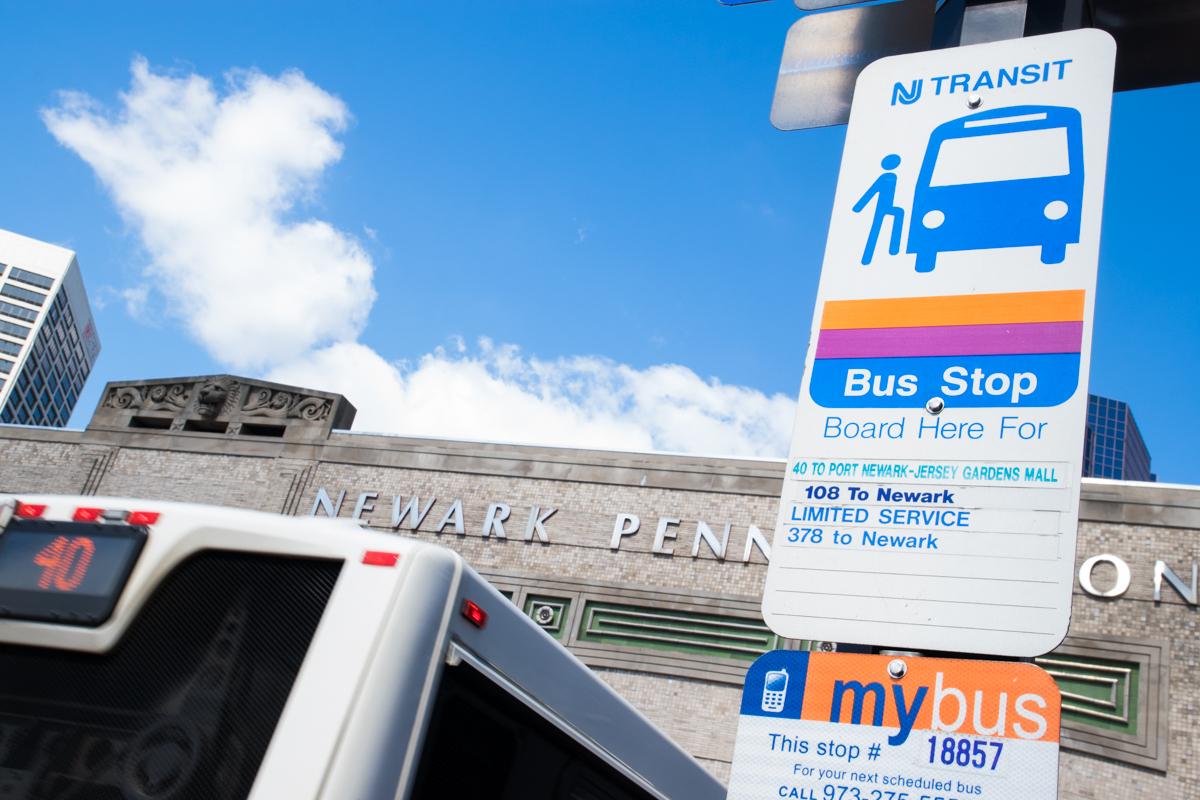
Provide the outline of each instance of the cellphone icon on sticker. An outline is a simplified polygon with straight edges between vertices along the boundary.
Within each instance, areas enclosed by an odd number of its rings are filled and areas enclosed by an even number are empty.
[[[788,675],[785,669],[767,671],[765,676],[764,687],[761,705],[763,711],[771,713],[777,713],[783,710],[788,683]]]

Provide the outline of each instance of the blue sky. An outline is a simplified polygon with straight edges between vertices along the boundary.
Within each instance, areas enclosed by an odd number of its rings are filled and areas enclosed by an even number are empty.
[[[465,435],[554,406],[550,427],[562,432],[585,420],[583,443],[730,451],[785,445],[802,363],[844,129],[780,133],[767,119],[782,43],[797,11],[785,1],[725,9],[712,0],[521,0],[507,3],[361,4],[347,10],[314,3],[123,4],[119,12],[83,5],[5,7],[0,24],[22,33],[7,40],[0,150],[6,154],[0,226],[77,250],[97,312],[104,350],[73,423],[86,423],[105,380],[229,371],[338,383],[369,414],[364,421],[399,432]],[[258,355],[236,352],[173,296],[142,226],[83,157],[56,141],[39,111],[61,107],[60,90],[80,91],[113,112],[131,87],[130,65],[139,57],[169,79],[205,78],[220,97],[230,69],[255,69],[273,80],[296,69],[315,90],[341,100],[346,114],[328,133],[341,149],[282,190],[282,224],[321,219],[339,233],[331,248],[373,269],[374,296],[345,301],[369,316],[352,337],[359,348],[299,357],[283,343]],[[1131,402],[1163,481],[1200,483],[1195,459],[1200,321],[1194,233],[1200,210],[1200,165],[1189,155],[1200,118],[1200,87],[1188,86],[1121,94],[1115,100],[1091,390]],[[684,411],[712,424],[712,433],[693,446],[654,396],[666,388],[706,395]],[[244,269],[223,280],[222,292],[256,294],[255,278]],[[457,429],[452,423],[483,403],[494,415]],[[496,438],[535,438],[535,418]],[[252,311],[209,322],[234,333]],[[398,385],[367,399],[373,374]],[[317,348],[345,336],[319,328],[311,332]],[[263,321],[286,338],[289,325]],[[716,430],[733,418],[734,435]]]

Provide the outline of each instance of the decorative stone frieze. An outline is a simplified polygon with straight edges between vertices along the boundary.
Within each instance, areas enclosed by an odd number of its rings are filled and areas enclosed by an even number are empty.
[[[325,440],[333,429],[349,429],[356,413],[355,408],[344,396],[228,375],[212,375],[195,377],[109,383],[104,389],[101,401],[89,425],[88,430],[129,430],[172,433],[184,432],[235,437],[254,437],[316,442]]]

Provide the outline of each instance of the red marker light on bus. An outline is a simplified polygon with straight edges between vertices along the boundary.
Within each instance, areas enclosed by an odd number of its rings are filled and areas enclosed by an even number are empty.
[[[488,614],[478,605],[470,600],[464,600],[462,608],[462,615],[472,624],[476,627],[482,629],[486,624]]]
[[[14,511],[15,516],[29,519],[42,517],[46,513],[47,506],[42,504],[18,503]]]
[[[366,551],[361,562],[366,565],[394,567],[399,559],[399,553],[381,551]]]
[[[126,517],[126,522],[131,525],[144,526],[154,525],[158,520],[160,516],[160,512],[140,511],[132,511]]]
[[[80,507],[74,511],[72,519],[77,522],[94,522],[98,520],[103,513],[103,509],[98,508]]]

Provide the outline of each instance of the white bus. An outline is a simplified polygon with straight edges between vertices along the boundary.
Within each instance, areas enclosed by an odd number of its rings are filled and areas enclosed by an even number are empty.
[[[349,521],[305,519],[195,505],[96,497],[0,496],[0,797],[4,800],[384,800],[540,800],[718,799],[726,796],[720,783],[449,550],[403,537],[366,531]]]

